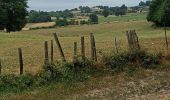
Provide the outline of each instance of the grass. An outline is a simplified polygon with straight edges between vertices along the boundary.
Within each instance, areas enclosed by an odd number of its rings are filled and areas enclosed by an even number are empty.
[[[28,72],[35,73],[39,70],[40,70],[44,60],[44,41],[49,41],[53,39],[53,33],[56,32],[59,34],[59,38],[61,42],[64,52],[66,56],[67,60],[71,60],[73,56],[73,44],[74,42],[78,42],[78,47],[79,53],[80,55],[80,38],[81,36],[85,36],[85,40],[86,52],[87,57],[91,57],[90,56],[89,33],[92,32],[94,33],[96,40],[97,52],[100,53],[98,52],[108,53],[115,50],[114,47],[114,37],[117,37],[119,49],[120,51],[127,50],[127,44],[125,32],[126,30],[135,29],[140,39],[140,43],[142,46],[142,48],[146,48],[150,51],[158,52],[165,49],[164,40],[164,32],[162,28],[159,28],[155,29],[151,26],[152,24],[144,20],[140,20],[142,21],[122,22],[106,24],[90,25],[76,26],[72,26],[57,28],[48,29],[44,29],[25,31],[10,33],[0,33],[0,56],[2,60],[2,73],[5,74],[11,73],[16,74],[18,74],[19,67],[18,58],[18,53],[17,48],[21,47],[23,51],[24,67],[25,71]],[[55,60],[59,60],[61,59],[56,45],[55,44],[54,53]],[[169,38],[169,29],[167,32]]]
[[[84,82],[79,82],[74,84],[70,84],[60,83],[42,87],[35,90],[31,92],[28,92],[17,94],[3,96],[2,95],[0,99],[11,100],[31,100],[47,100],[45,99],[52,100],[57,99],[68,100],[66,99],[73,100],[77,99],[82,100],[92,100],[96,99],[100,100],[104,99],[111,100],[115,100],[130,99],[134,100],[143,98],[144,99],[148,98],[146,99],[152,100],[153,98],[158,99],[167,99],[170,92],[168,90],[170,80],[169,79],[169,74],[166,74],[170,71],[168,67],[162,69],[160,68],[153,70],[148,70],[140,68],[133,71],[133,73],[125,72],[117,74],[112,75],[114,74],[106,73],[101,75],[100,73],[99,73],[94,76],[89,80]]]
[[[24,71],[34,74],[41,70],[44,59],[44,41],[49,41],[53,39],[53,33],[56,32],[59,34],[59,39],[60,41],[67,59],[67,60],[71,61],[73,57],[73,43],[78,42],[78,52],[80,55],[80,37],[85,35],[86,56],[90,58],[89,33],[93,32],[95,36],[98,56],[100,59],[101,53],[108,54],[113,51],[115,51],[114,44],[114,37],[117,37],[118,43],[119,51],[127,50],[127,43],[126,38],[125,31],[132,29],[135,29],[139,37],[141,47],[147,49],[148,51],[153,53],[163,51],[165,50],[164,33],[163,28],[155,28],[151,27],[152,23],[148,23],[146,20],[142,20],[144,15],[138,16],[139,20],[133,21],[126,21],[137,17],[132,18],[133,14],[129,17],[117,17],[118,22],[114,23],[115,19],[108,19],[112,22],[108,23],[103,23],[102,18],[100,18],[100,24],[94,25],[73,26],[61,27],[60,28],[42,29],[34,30],[17,32],[7,33],[0,32],[0,59],[2,59],[2,74],[19,74],[18,52],[17,49],[21,47],[23,51],[24,67]],[[59,83],[47,86],[42,87],[37,89],[24,92],[17,94],[6,94],[5,96],[1,96],[0,99],[19,100],[25,99],[26,100],[36,100],[38,99],[43,100],[50,99],[48,100],[59,99],[80,99],[84,100],[103,99],[125,99],[128,95],[128,98],[132,98],[135,96],[141,96],[147,94],[156,95],[157,91],[161,90],[165,90],[169,85],[170,80],[168,79],[170,70],[168,64],[166,68],[153,70],[145,69],[140,68],[133,71],[124,72],[117,74],[108,73],[104,74],[98,73],[91,78],[91,79],[84,82],[80,82],[73,84]],[[55,43],[54,54],[55,60],[61,60],[56,44]],[[170,29],[167,32],[168,38],[170,35]],[[170,40],[170,38],[167,39]]]
[[[145,12],[141,13],[128,13],[127,15],[121,16],[117,16],[113,15],[109,16],[106,18],[102,16],[99,17],[99,23],[110,22],[125,22],[132,21],[145,20],[147,15],[147,13]]]
[[[47,22],[43,23],[29,23],[22,29],[25,30],[36,29],[41,28],[45,28],[54,27],[55,26],[55,22]]]

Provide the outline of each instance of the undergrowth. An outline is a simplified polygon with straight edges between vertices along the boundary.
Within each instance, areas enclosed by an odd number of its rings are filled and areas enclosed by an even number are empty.
[[[111,56],[105,56],[103,57],[103,61],[104,61],[106,66],[112,68],[110,69],[114,69],[116,71],[123,71],[128,68],[139,67],[148,68],[152,68],[156,66],[154,65],[159,65],[161,62],[162,55],[161,53],[155,54],[150,54],[144,50],[136,50],[132,51],[129,51],[116,54],[112,54]]]
[[[43,66],[43,69],[35,75],[34,76],[30,74],[26,74],[18,76],[14,75],[0,75],[0,93],[11,93],[9,92],[15,93],[19,93],[25,91],[23,90],[28,90],[34,88],[39,87],[50,84],[58,82],[70,84],[72,84],[76,82],[82,82],[88,79],[93,73],[95,69],[93,68],[95,68],[93,63],[87,59],[83,60],[77,59],[72,62],[73,63],[63,62],[58,62],[55,64],[51,64],[49,63]]]
[[[30,74],[26,74],[18,76],[14,75],[0,75],[0,93],[8,93],[13,92],[11,93],[16,93],[24,91],[47,85],[54,83],[54,84],[58,82],[62,83],[73,84],[79,82],[83,82],[90,78],[95,72],[99,72],[99,69],[96,68],[101,65],[105,67],[102,67],[107,69],[103,69],[102,69],[101,73],[103,72],[104,74],[105,70],[108,69],[106,70],[111,70],[121,72],[128,68],[128,72],[132,74],[134,70],[135,72],[135,67],[149,68],[153,68],[154,65],[156,65],[160,64],[160,60],[162,56],[161,54],[150,54],[143,50],[138,50],[136,51],[130,52],[126,52],[115,54],[113,54],[109,56],[104,56],[101,62],[105,64],[99,64],[89,60],[87,58],[83,60],[78,58],[73,60],[74,61],[70,63],[66,62],[57,62],[52,64],[48,63],[44,65],[42,70],[35,75],[34,76]]]

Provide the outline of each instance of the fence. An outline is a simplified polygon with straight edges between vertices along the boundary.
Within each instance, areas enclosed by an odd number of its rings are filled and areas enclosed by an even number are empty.
[[[101,53],[102,54],[111,54],[109,53],[113,51],[116,53],[122,52],[122,51],[130,49],[130,50],[144,48],[147,46],[154,51],[157,47],[159,52],[160,48],[164,48],[165,44],[163,46],[162,43],[167,43],[166,46],[168,45],[167,38],[166,36],[166,42],[164,42],[164,39],[161,39],[162,42],[158,41],[157,39],[153,39],[149,41],[141,40],[139,42],[139,39],[134,29],[126,32],[127,43],[124,38],[123,39],[115,37],[111,37],[114,39],[111,41],[107,41],[107,39],[103,42],[99,41],[102,39],[95,38],[93,33],[90,33],[89,36],[85,36],[77,37],[76,40],[72,40],[72,43],[67,44],[66,42],[64,45],[62,39],[59,39],[57,33],[54,33],[54,40],[50,40],[42,42],[42,41],[38,43],[41,44],[35,47],[33,45],[35,44],[24,44],[29,46],[28,47],[15,49],[16,50],[11,50],[5,57],[1,56],[0,61],[0,73],[3,74],[12,74],[10,73],[17,74],[22,74],[26,72],[30,72],[34,74],[35,73],[40,70],[43,65],[43,64],[50,63],[54,63],[56,60],[69,61],[78,56],[81,56],[82,59],[85,59],[85,57],[89,58],[94,61],[96,61],[100,60]],[[154,43],[158,45],[154,46]],[[162,47],[158,47],[159,44]]]

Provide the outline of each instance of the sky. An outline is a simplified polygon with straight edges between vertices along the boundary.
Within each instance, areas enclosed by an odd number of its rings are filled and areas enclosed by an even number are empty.
[[[108,6],[122,6],[120,5],[124,4],[128,6],[134,6],[138,5],[140,1],[147,1],[145,0],[28,0],[29,11],[30,10],[36,10],[51,11],[55,11],[69,9],[76,8],[80,6],[90,6],[90,7],[99,5]]]

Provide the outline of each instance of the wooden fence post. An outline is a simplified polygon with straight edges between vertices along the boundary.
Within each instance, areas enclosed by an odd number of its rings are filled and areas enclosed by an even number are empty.
[[[54,33],[54,37],[57,45],[59,49],[62,59],[64,62],[66,61],[63,50],[62,49],[60,42],[58,38],[57,33]]]
[[[97,61],[97,56],[96,45],[94,35],[93,36],[93,42],[94,54],[94,60]]]
[[[84,36],[82,36],[81,39],[81,52],[82,60],[85,60],[85,45]]]
[[[77,42],[74,42],[74,59],[78,58],[77,57]]]
[[[20,69],[20,75],[24,74],[23,73],[23,63],[22,50],[21,48],[18,48],[19,57]]]
[[[0,58],[0,75],[2,72],[2,60]]]
[[[94,60],[94,50],[93,43],[94,45],[93,41],[94,43],[93,38],[93,33],[90,33],[90,38],[91,50],[91,59]]]
[[[91,45],[91,56],[92,60],[98,61],[97,60],[97,54],[96,50],[95,39],[93,33],[90,33],[90,37]]]
[[[45,65],[49,63],[49,59],[48,50],[48,42],[46,40],[44,43],[44,48],[45,58],[44,63]]]
[[[167,31],[166,24],[164,22],[164,28],[165,34],[165,38],[166,48],[168,52],[168,47],[169,49],[168,44]]]
[[[120,53],[118,51],[117,41],[117,38],[115,36],[115,45],[116,53]]]
[[[55,62],[54,61],[54,54],[53,56],[54,52],[53,40],[51,40],[51,63]]]

